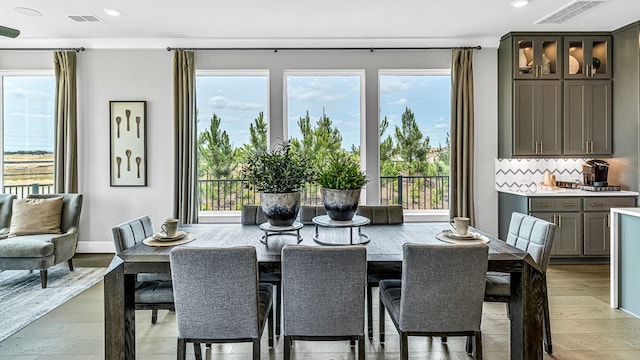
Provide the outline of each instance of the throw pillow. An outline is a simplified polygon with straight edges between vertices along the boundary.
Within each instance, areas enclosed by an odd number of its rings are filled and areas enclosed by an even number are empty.
[[[55,197],[51,198],[46,198],[34,199],[30,198],[22,199],[14,199],[13,204],[12,215],[9,236],[14,236],[34,234],[42,234],[47,233],[58,234],[62,233],[60,227],[63,201],[63,197]]]

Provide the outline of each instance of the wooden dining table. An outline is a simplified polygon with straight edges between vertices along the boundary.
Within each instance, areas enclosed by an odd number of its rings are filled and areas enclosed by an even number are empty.
[[[169,253],[173,246],[153,247],[141,243],[122,252],[114,258],[104,277],[105,343],[105,359],[136,359],[134,287],[137,273],[170,273]],[[542,286],[543,275],[530,254],[473,228],[489,240],[489,252],[488,271],[510,272],[511,281],[510,324],[510,359],[534,360],[543,358],[542,334]],[[195,240],[178,246],[203,247],[226,247],[251,245],[256,247],[260,271],[280,272],[281,250],[284,245],[298,243],[296,236],[269,236],[268,246],[259,241],[264,234],[257,225],[223,224],[189,224],[179,228],[194,236]],[[371,240],[365,246],[367,250],[368,271],[372,273],[394,269],[400,272],[402,261],[402,244],[409,242],[416,243],[445,243],[435,238],[438,233],[449,228],[449,223],[405,223],[400,225],[369,225],[362,228]],[[322,228],[317,230],[324,239],[330,239],[334,242],[348,244],[349,238],[348,229]],[[300,231],[302,238],[301,245],[323,246],[313,240],[316,229],[311,225],[305,225]]]

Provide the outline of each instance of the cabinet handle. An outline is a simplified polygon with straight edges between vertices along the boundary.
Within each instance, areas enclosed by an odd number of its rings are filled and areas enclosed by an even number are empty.
[[[590,141],[590,153],[592,154],[594,153],[593,146],[593,141]]]
[[[560,228],[562,228],[562,219],[561,214],[558,214],[558,225],[556,225]]]
[[[605,206],[605,204],[601,203],[591,203],[591,206]]]
[[[574,203],[562,203],[561,206],[566,207],[574,207],[577,205]]]
[[[539,142],[537,140],[535,143],[535,154],[538,154],[538,146]]]
[[[540,154],[543,154],[543,143],[544,142],[540,141]]]
[[[537,203],[534,205],[539,206],[551,206],[551,203]]]

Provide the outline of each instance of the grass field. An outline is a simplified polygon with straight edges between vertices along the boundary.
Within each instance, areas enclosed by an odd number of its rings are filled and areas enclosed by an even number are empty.
[[[54,161],[53,154],[36,155],[30,154],[4,154],[4,177],[3,182],[5,186],[29,185],[34,183],[43,184],[53,184],[53,179]]]

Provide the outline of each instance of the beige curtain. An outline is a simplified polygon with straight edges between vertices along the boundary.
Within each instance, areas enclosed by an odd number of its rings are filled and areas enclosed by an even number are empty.
[[[54,64],[56,81],[55,102],[55,127],[54,150],[54,183],[56,193],[78,193],[77,149],[77,111],[76,106],[77,102],[76,89],[76,51],[54,51]]]
[[[473,69],[472,65],[473,55],[473,49],[454,49],[452,55],[452,91],[451,158],[450,211],[450,217],[459,216],[469,217],[471,226],[475,225],[474,200],[474,112]]]
[[[195,112],[195,78],[194,55],[193,51],[176,50],[174,54],[174,130],[175,158],[174,201],[174,216],[179,219],[181,223],[197,223],[198,218],[197,179],[197,141]]]

